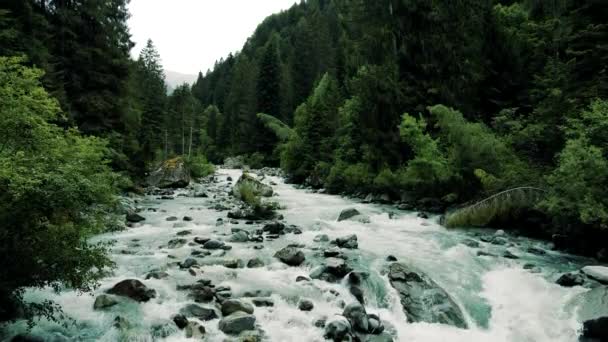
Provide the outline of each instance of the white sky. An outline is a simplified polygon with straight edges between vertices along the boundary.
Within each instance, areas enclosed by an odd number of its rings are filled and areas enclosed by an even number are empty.
[[[241,49],[247,38],[251,36],[257,26],[265,17],[291,7],[297,0],[131,0],[129,7],[131,14],[129,23],[132,40],[137,44],[132,51],[132,56],[137,57],[148,38],[152,39],[161,56],[165,69],[190,74],[194,74],[212,68],[215,61]]]

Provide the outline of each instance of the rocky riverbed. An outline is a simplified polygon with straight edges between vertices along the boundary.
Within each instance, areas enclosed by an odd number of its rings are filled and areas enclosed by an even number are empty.
[[[62,325],[44,320],[37,322],[27,339],[47,341],[189,341],[193,339],[212,341],[366,341],[577,341],[583,330],[583,321],[591,338],[607,324],[600,318],[608,316],[608,274],[592,260],[556,252],[547,243],[487,230],[450,231],[438,225],[437,218],[399,210],[391,206],[368,204],[294,188],[286,184],[271,169],[257,174],[258,178],[273,188],[267,195],[281,206],[277,219],[260,221],[239,219],[242,205],[231,193],[242,171],[221,169],[214,177],[180,190],[152,190],[147,196],[124,201],[133,206],[128,218],[130,228],[124,231],[95,237],[95,241],[111,242],[116,269],[104,279],[93,295],[76,293],[67,289],[57,294],[50,290],[34,290],[26,292],[26,299],[33,302],[51,299],[60,305],[67,317]],[[8,340],[25,331],[25,321],[8,326],[2,338]]]

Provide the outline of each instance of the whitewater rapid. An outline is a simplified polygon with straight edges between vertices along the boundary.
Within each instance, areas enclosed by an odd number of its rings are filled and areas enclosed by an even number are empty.
[[[233,247],[225,256],[215,255],[210,257],[248,260],[257,257],[264,261],[265,267],[229,269],[218,265],[202,266],[195,277],[171,264],[188,258],[195,245],[170,250],[165,246],[181,230],[191,230],[193,234],[183,237],[190,240],[195,236],[211,236],[228,239],[232,228],[253,228],[242,221],[232,225],[226,217],[226,211],[214,210],[214,198],[177,197],[173,200],[160,200],[147,196],[139,204],[146,219],[142,225],[120,232],[98,236],[93,241],[114,241],[112,258],[117,266],[112,275],[103,279],[94,294],[81,294],[67,289],[58,294],[49,289],[27,291],[25,298],[29,301],[54,300],[73,321],[66,321],[66,326],[46,321],[37,322],[31,333],[62,341],[190,341],[178,329],[165,338],[153,337],[150,331],[166,323],[186,304],[193,303],[184,291],[177,291],[177,285],[193,283],[198,278],[211,279],[215,285],[230,287],[235,298],[248,291],[264,291],[274,300],[274,307],[256,307],[254,314],[268,341],[323,341],[323,329],[314,327],[315,319],[341,314],[340,301],[349,303],[355,300],[345,285],[314,280],[310,283],[295,282],[296,277],[310,274],[312,266],[289,267],[272,256],[277,250],[291,243],[301,244],[313,249],[317,244],[312,240],[319,234],[327,234],[331,239],[349,234],[358,235],[359,249],[352,253],[357,270],[369,272],[371,288],[366,289],[367,312],[376,313],[396,335],[394,341],[507,342],[577,342],[580,326],[574,298],[589,290],[582,287],[564,288],[554,283],[561,273],[578,270],[587,260],[550,250],[547,243],[518,237],[508,237],[510,246],[494,245],[480,241],[480,248],[468,247],[461,241],[494,233],[490,231],[449,230],[439,225],[437,218],[423,219],[413,212],[400,211],[391,206],[366,204],[350,199],[297,189],[276,177],[266,177],[266,181],[273,181],[276,195],[273,199],[283,207],[280,211],[286,223],[296,225],[302,229],[301,235],[289,234],[273,241],[264,241],[264,249],[253,249],[251,244],[228,243]],[[470,328],[462,329],[440,324],[407,323],[397,292],[392,289],[383,270],[388,254],[425,272],[452,296],[464,312]],[[147,303],[124,302],[106,311],[93,310],[94,297],[126,278],[139,279],[159,294]],[[350,221],[337,222],[338,213],[347,208],[355,208],[370,218],[369,223]],[[222,341],[227,338],[217,327],[218,320],[200,323],[207,329],[207,341]],[[217,177],[222,186],[229,190],[227,178],[238,179],[242,171],[219,169]],[[126,336],[113,326],[117,314],[131,321],[130,333]],[[499,257],[477,256],[479,249],[501,255],[506,249],[521,258],[515,260]],[[165,219],[169,216],[187,216],[194,218],[178,229]],[[310,312],[299,311],[296,303],[303,298],[312,300],[315,308]],[[147,273],[156,269],[167,271],[169,278],[144,280]],[[6,337],[23,330],[25,322],[8,326]],[[529,246],[547,250],[547,255],[529,254]],[[306,248],[307,262],[316,262],[313,251]],[[220,227],[215,224],[222,217],[225,223]],[[535,264],[533,269],[524,269],[525,264]]]

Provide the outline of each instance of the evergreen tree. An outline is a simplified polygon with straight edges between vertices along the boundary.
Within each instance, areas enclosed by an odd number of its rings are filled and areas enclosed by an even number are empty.
[[[145,161],[152,161],[158,156],[167,157],[168,133],[163,126],[165,117],[166,103],[166,89],[164,72],[161,63],[160,57],[152,41],[148,40],[146,47],[141,51],[136,66],[137,93],[141,104],[141,122],[140,139],[142,147],[142,153]]]

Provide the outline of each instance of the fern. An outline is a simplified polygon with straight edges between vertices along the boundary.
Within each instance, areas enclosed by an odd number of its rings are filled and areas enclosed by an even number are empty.
[[[503,191],[478,202],[469,206],[455,210],[445,215],[444,220],[445,226],[450,227],[475,226],[479,227],[487,225],[496,218],[505,217],[516,211],[533,206],[545,195],[546,191],[542,189],[533,187],[519,187]]]

